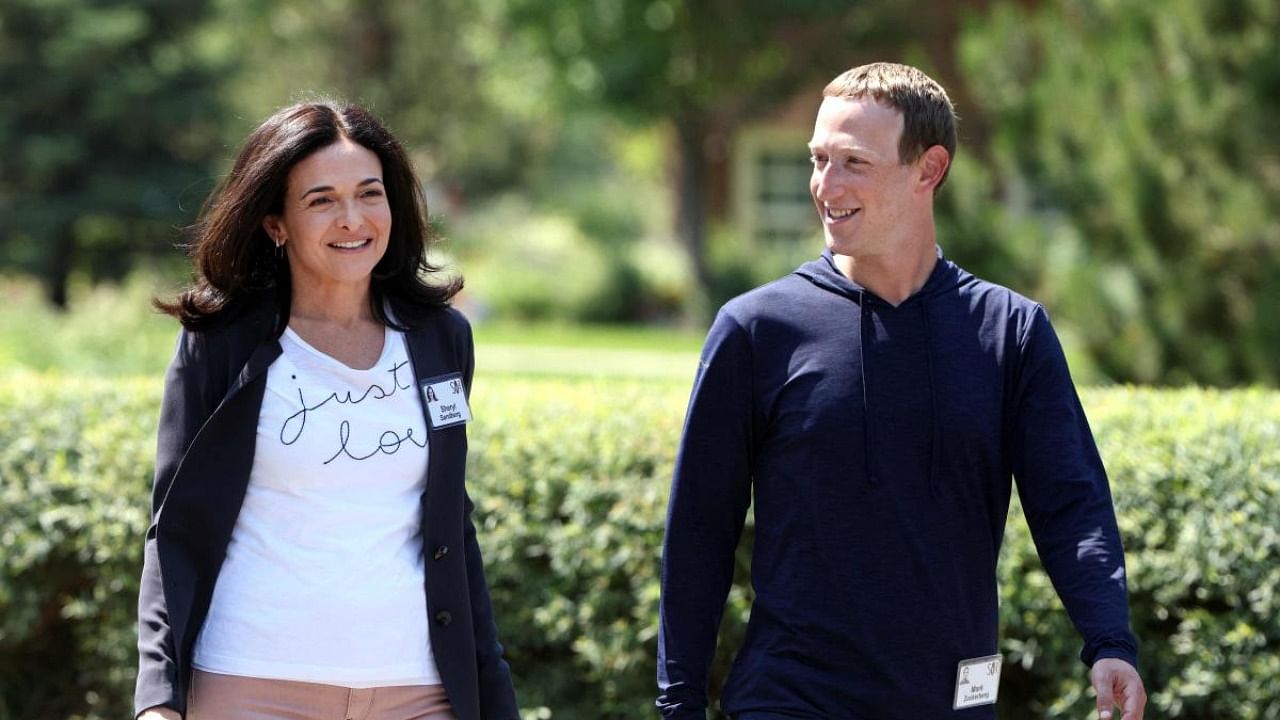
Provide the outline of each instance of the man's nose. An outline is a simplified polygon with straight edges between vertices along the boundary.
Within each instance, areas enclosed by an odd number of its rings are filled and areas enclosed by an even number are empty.
[[[815,198],[825,201],[837,198],[842,190],[842,183],[839,177],[839,173],[829,164],[822,168],[815,168],[814,172],[815,190]]]

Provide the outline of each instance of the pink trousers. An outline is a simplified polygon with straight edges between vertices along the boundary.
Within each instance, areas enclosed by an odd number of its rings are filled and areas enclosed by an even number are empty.
[[[194,670],[186,720],[457,720],[442,685],[397,686],[357,689],[311,683],[216,674]]]

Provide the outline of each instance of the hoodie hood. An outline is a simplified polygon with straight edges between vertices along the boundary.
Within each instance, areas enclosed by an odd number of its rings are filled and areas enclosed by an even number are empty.
[[[879,368],[869,368],[866,347],[874,333],[870,328],[874,313],[900,317],[914,313],[919,319],[925,339],[925,353],[931,434],[928,484],[933,498],[939,497],[939,465],[942,454],[943,435],[939,418],[935,366],[936,341],[931,330],[929,302],[931,298],[954,290],[973,278],[944,257],[941,248],[936,245],[937,261],[922,288],[897,306],[893,306],[846,276],[835,266],[832,252],[827,248],[819,258],[802,265],[793,272],[822,289],[850,300],[856,305],[859,330],[859,357],[864,414],[864,452],[865,475],[873,485],[880,481],[874,471],[873,455],[879,447],[875,440],[877,420],[868,389]]]

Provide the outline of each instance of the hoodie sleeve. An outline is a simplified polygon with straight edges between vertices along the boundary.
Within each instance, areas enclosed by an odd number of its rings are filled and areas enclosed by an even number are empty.
[[[659,693],[656,705],[666,718],[704,718],[707,705],[708,672],[715,653],[717,633],[733,574],[735,554],[750,501],[753,411],[752,355],[749,338],[742,326],[722,309],[711,328],[700,359],[677,455],[669,503],[662,567],[657,678]]]
[[[1070,375],[1062,348],[1043,308],[1037,305],[1021,340],[1021,365],[1016,390],[1016,414],[1013,425],[1012,464],[1022,504],[1040,559],[1084,643],[1080,658],[1089,667],[1100,658],[1120,658],[1137,667],[1137,642],[1129,627],[1124,555],[1105,470]]]

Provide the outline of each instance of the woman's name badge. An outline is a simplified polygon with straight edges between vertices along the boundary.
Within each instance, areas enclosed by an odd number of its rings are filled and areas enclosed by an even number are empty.
[[[983,705],[994,704],[997,700],[1002,660],[1002,654],[988,656],[961,661],[958,667],[954,706],[955,710]]]
[[[422,387],[427,406],[427,412],[432,429],[440,429],[469,422],[472,418],[467,401],[461,373],[456,373],[440,378],[435,378],[424,381]]]

